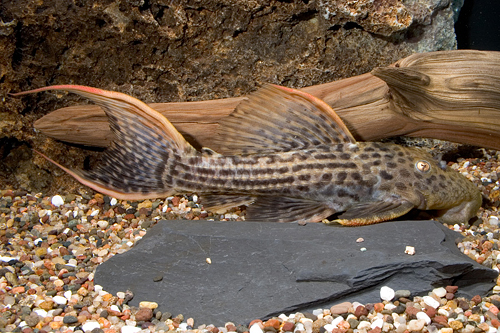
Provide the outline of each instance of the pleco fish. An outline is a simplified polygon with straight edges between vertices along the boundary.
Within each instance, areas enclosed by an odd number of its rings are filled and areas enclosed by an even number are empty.
[[[322,100],[300,91],[273,85],[266,85],[240,103],[234,112],[220,123],[221,134],[218,140],[231,154],[220,155],[207,148],[196,151],[165,117],[142,102],[125,94],[81,86],[63,85],[42,88],[15,94],[19,95],[49,90],[63,90],[76,93],[95,101],[107,114],[115,139],[103,156],[101,164],[93,171],[70,170],[49,159],[82,183],[100,192],[117,198],[135,200],[170,196],[177,193],[199,193],[206,210],[220,212],[234,206],[247,205],[247,220],[290,222],[318,222],[336,213],[340,213],[334,221],[349,226],[365,225],[393,219],[405,214],[414,208],[422,210],[435,210],[439,220],[446,223],[465,223],[477,213],[482,201],[480,191],[461,174],[447,168],[445,163],[436,160],[428,153],[418,148],[406,148],[391,143],[357,142],[337,114]]]

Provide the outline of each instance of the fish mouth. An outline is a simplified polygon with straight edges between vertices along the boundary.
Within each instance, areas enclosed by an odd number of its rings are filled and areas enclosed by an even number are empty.
[[[426,210],[430,209],[427,206],[427,200],[425,196],[419,191],[416,191],[417,197],[418,195],[419,203],[415,208],[419,209],[420,210]]]

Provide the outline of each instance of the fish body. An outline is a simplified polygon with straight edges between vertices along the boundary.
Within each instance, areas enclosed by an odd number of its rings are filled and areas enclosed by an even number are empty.
[[[70,170],[52,161],[83,183],[101,192],[118,198],[131,199],[153,198],[181,193],[199,193],[207,210],[220,211],[239,205],[247,205],[247,218],[283,222],[318,222],[333,214],[339,214],[335,222],[351,226],[375,223],[393,219],[414,209],[435,210],[440,220],[447,223],[465,223],[477,213],[482,201],[479,190],[463,176],[419,148],[408,148],[389,143],[367,142],[356,142],[344,123],[326,103],[304,92],[268,84],[242,102],[233,113],[220,123],[222,132],[217,139],[227,147],[222,155],[207,149],[195,150],[163,116],[143,103],[127,95],[79,86],[60,86],[43,88],[31,92],[53,89],[73,91],[96,101],[106,112],[116,139],[105,153],[101,163],[95,170],[87,171]]]

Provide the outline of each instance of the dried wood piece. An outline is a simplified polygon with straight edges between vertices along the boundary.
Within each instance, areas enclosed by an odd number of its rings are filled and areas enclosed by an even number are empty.
[[[491,148],[500,149],[500,52],[465,50],[454,50],[416,54],[401,60],[389,67],[377,68],[372,73],[301,89],[322,99],[334,108],[358,140],[371,141],[393,136],[403,135],[441,139]],[[47,135],[63,141],[94,146],[108,146],[112,139],[105,113],[97,106],[83,105],[59,109],[39,119],[34,127]],[[200,144],[216,150],[220,148],[211,141],[218,130],[218,121],[232,111],[243,97],[208,101],[176,103],[155,103],[150,105],[168,118],[180,131]]]

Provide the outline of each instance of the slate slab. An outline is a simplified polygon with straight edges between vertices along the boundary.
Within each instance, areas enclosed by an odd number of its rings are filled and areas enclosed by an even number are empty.
[[[409,289],[413,295],[426,293],[435,286],[458,285],[460,296],[472,297],[477,294],[483,295],[493,288],[497,273],[476,263],[458,250],[454,241],[462,236],[433,221],[399,221],[354,228],[310,224],[303,226],[292,224],[249,222],[175,221],[160,221],[130,251],[113,257],[98,267],[95,276],[95,283],[103,286],[106,291],[113,293],[130,290],[136,295],[129,304],[137,306],[141,300],[156,301],[160,310],[195,318],[196,324],[210,323],[221,325],[230,320],[241,325],[257,318],[264,319],[278,314],[326,308],[341,301],[378,302],[380,286],[386,285],[394,289]],[[412,256],[404,253],[407,245],[416,247],[416,254]],[[355,242],[360,237],[365,238],[362,243]]]

